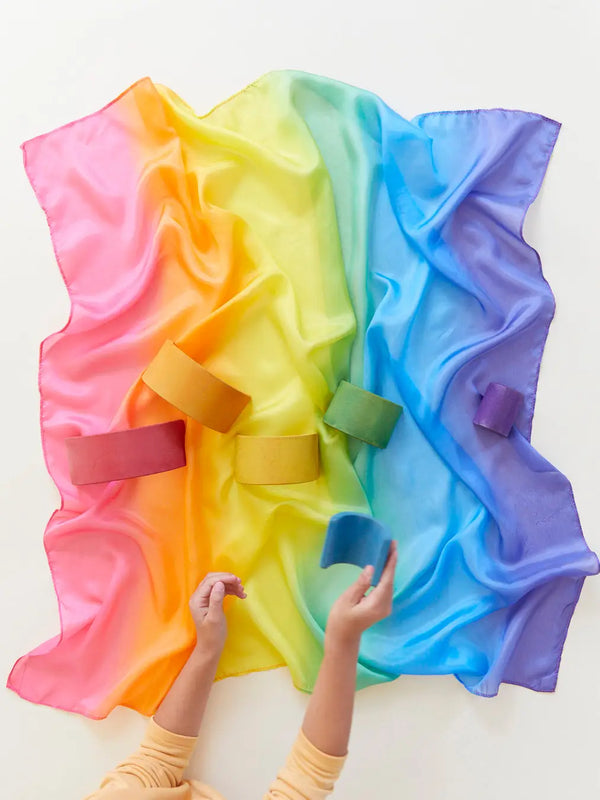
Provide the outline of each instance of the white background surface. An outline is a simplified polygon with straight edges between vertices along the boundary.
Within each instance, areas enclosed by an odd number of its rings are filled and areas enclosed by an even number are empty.
[[[525,239],[538,250],[558,304],[541,371],[532,443],[571,479],[588,543],[600,550],[598,499],[598,363],[600,275],[598,260],[600,153],[600,5],[594,0],[505,0],[501,3],[472,0],[405,0],[266,2],[83,0],[15,1],[0,11],[0,215],[1,437],[0,481],[2,626],[0,669],[3,680],[17,657],[59,631],[56,603],[42,544],[43,528],[59,497],[43,466],[38,419],[37,366],[39,340],[63,326],[68,316],[67,296],[54,261],[45,222],[22,169],[20,142],[99,108],[144,74],[171,87],[201,113],[271,69],[296,68],[327,75],[374,91],[405,117],[432,110],[502,106],[540,112],[564,123],[540,195],[525,221]],[[452,678],[407,677],[358,695],[350,758],[335,796],[349,800],[377,797],[429,800],[504,800],[600,797],[600,639],[598,633],[600,579],[589,579],[584,590],[568,636],[556,695],[541,695],[506,685],[493,701],[473,697]],[[137,746],[145,720],[122,708],[100,723],[28,703],[0,688],[0,796],[9,800],[76,800],[94,788],[104,772]],[[299,725],[306,699],[294,690],[285,669],[221,682],[215,689],[191,773],[221,790],[229,800],[259,798],[282,761]]]

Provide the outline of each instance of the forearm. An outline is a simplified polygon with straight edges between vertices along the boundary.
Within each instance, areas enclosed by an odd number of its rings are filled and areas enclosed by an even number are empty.
[[[220,654],[220,652],[210,651],[196,646],[194,650],[156,712],[154,716],[155,722],[164,729],[183,736],[197,736],[205,710],[215,676]]]
[[[353,712],[356,683],[357,663],[360,641],[359,635],[342,639],[326,635],[324,656],[316,683],[305,716],[302,728],[305,735],[312,744],[321,751],[332,756],[344,756],[347,752]]]

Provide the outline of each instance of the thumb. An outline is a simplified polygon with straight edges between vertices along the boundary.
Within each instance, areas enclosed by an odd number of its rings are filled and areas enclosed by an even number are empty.
[[[371,565],[367,565],[363,570],[356,581],[349,587],[349,597],[353,603],[358,604],[370,587],[374,571],[374,567]]]
[[[222,581],[217,581],[212,588],[209,599],[209,607],[207,616],[212,619],[216,619],[223,614],[223,601],[225,594],[225,587]]]

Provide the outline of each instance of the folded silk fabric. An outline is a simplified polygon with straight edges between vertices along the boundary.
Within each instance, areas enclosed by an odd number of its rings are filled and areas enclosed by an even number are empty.
[[[553,690],[567,628],[585,576],[598,572],[598,560],[584,542],[569,481],[532,448],[529,442],[540,360],[555,305],[537,254],[522,237],[524,215],[540,189],[560,124],[536,113],[498,109],[431,113],[407,121],[371,92],[295,70],[268,73],[202,117],[169,89],[141,79],[102,110],[23,144],[27,174],[46,216],[73,310],[67,326],[42,342],[40,363],[41,423],[46,463],[63,499],[46,528],[45,543],[59,604],[62,633],[16,662],[8,686],[30,700],[100,718],[120,703],[151,715],[179,671],[194,641],[187,600],[206,571],[231,569],[243,578],[249,598],[227,604],[229,636],[217,677],[287,665],[298,688],[311,691],[318,670],[328,609],[356,571],[351,566],[320,570],[319,559],[329,517],[344,510],[371,513],[388,527],[400,545],[393,614],[362,638],[358,687],[392,679],[404,673],[453,674],[474,694],[494,695],[503,681],[545,691]],[[72,486],[63,439],[153,424],[185,416],[142,382],[141,375],[167,340],[251,400],[225,434],[186,417],[186,469],[102,485]],[[321,473],[313,482],[269,486],[240,484],[234,477],[235,436],[294,436],[318,432]],[[385,450],[352,440],[323,422],[323,414],[342,379],[386,398],[405,409]],[[472,424],[480,400],[490,381],[505,384],[524,394],[524,404],[507,438]]]

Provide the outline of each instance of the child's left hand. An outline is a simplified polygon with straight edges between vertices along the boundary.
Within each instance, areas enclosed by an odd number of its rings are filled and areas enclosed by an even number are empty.
[[[191,597],[189,603],[190,610],[196,627],[197,637],[197,647],[203,651],[215,654],[220,654],[226,640],[227,628],[223,607],[223,600],[226,594],[235,596],[241,599],[245,599],[246,595],[240,578],[230,573],[208,573],[199,585]]]

